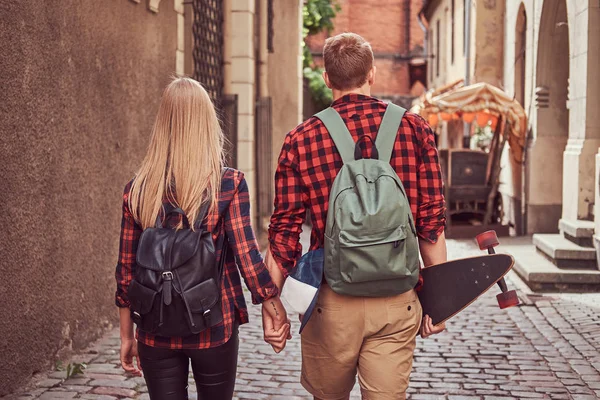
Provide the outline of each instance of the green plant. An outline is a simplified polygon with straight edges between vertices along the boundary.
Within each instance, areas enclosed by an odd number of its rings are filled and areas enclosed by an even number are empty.
[[[335,0],[307,0],[303,8],[303,39],[309,36],[324,31],[331,32],[334,26],[333,21],[337,13],[341,8]],[[303,40],[303,75],[308,82],[309,89],[312,96],[318,107],[323,108],[327,107],[332,101],[332,95],[331,91],[325,84],[322,78],[322,73],[323,69],[315,66],[310,50]]]
[[[83,375],[84,371],[87,367],[88,366],[84,363],[70,363],[67,365],[66,372],[66,379],[69,379],[77,375]]]
[[[303,71],[304,76],[308,82],[308,86],[312,96],[318,108],[323,109],[327,107],[332,103],[333,99],[332,91],[326,86],[322,77],[322,74],[324,70],[323,68],[317,68],[313,69],[309,67],[305,67]]]
[[[325,29],[330,32],[334,27],[333,20],[341,8],[335,1],[329,0],[309,0],[304,4],[303,11],[303,19],[304,37],[321,32]]]

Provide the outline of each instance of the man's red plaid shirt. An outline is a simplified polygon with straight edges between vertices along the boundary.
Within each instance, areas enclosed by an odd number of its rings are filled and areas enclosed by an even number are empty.
[[[235,320],[240,324],[248,323],[248,314],[241,284],[240,271],[252,295],[252,300],[255,305],[278,295],[278,289],[272,281],[258,248],[251,225],[250,201],[247,183],[242,172],[227,168],[223,175],[217,208],[207,215],[203,228],[212,232],[215,243],[219,243],[219,237],[226,235],[231,251],[228,252],[221,283],[221,296],[223,316],[223,322],[197,335],[169,338],[156,336],[137,329],[137,340],[149,346],[177,349],[199,349],[217,346],[226,343],[231,336]],[[117,288],[116,293],[116,306],[121,307],[129,307],[127,291],[135,270],[137,248],[142,229],[135,220],[129,208],[128,201],[131,182],[125,187],[123,199],[123,212],[120,241],[119,257],[116,269]],[[170,223],[175,224],[180,222],[180,216],[170,217]],[[163,203],[167,207],[170,203],[165,196]],[[217,261],[221,256],[221,249],[217,249]]]
[[[275,210],[271,219],[269,234],[271,252],[286,275],[290,273],[302,252],[302,247],[299,240],[307,209],[310,213],[312,228],[310,251],[324,246],[324,234],[327,216],[330,189],[337,174],[343,165],[342,160],[324,124],[314,116],[300,125],[286,136],[279,159],[275,179],[276,194],[275,199]],[[441,172],[433,132],[428,125],[420,116],[407,112],[402,120],[392,154],[391,164],[398,174],[405,188],[419,236],[434,244],[445,228],[445,210]],[[374,141],[387,106],[385,102],[369,96],[350,94],[335,101],[332,106],[341,116],[356,142],[360,136],[369,135]],[[369,157],[371,153],[371,141],[362,141],[363,157]]]

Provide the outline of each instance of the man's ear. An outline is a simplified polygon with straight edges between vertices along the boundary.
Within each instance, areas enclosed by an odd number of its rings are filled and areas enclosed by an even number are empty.
[[[324,70],[322,75],[326,85],[329,89],[333,89],[332,88],[328,75],[326,71],[325,72]]]
[[[376,67],[374,64],[368,74],[368,77],[367,81],[369,85],[370,86],[374,85],[376,72]]]

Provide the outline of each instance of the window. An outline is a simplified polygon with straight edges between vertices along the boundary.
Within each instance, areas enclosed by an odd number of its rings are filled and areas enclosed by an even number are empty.
[[[436,60],[436,76],[439,76],[440,72],[440,60],[441,56],[440,47],[440,22],[439,18],[436,22],[436,50],[435,54]]]
[[[451,43],[451,62],[452,66],[454,64],[455,52],[455,0],[451,0],[451,17],[450,15],[451,22],[450,20],[451,26],[451,39],[450,37]]]

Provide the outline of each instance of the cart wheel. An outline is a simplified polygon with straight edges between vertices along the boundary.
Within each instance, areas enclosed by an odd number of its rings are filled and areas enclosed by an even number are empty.
[[[477,235],[476,240],[481,250],[486,250],[494,247],[500,244],[499,243],[496,232],[494,230],[490,230]]]
[[[500,308],[503,309],[519,305],[520,303],[519,299],[515,290],[509,290],[511,291],[504,292],[497,295],[497,300]]]

